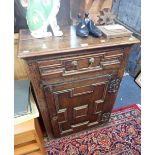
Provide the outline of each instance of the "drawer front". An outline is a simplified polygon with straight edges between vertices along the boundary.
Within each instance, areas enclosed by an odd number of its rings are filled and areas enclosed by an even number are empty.
[[[110,74],[106,74],[95,78],[85,79],[78,81],[74,81],[66,83],[62,83],[57,85],[46,85],[44,86],[44,90],[48,107],[50,115],[52,127],[54,129],[53,133],[55,137],[60,137],[61,135],[65,135],[79,131],[80,131],[87,128],[92,127],[101,123],[103,123],[103,116],[102,118],[104,106],[104,102],[108,87],[110,80],[116,75]]]
[[[66,80],[66,79],[71,80],[76,80],[79,76],[83,76],[88,77],[91,75],[104,74],[104,71],[107,70],[116,70],[120,68],[123,57],[123,52],[120,50],[114,50],[116,51],[103,52],[96,54],[87,55],[83,56],[72,57],[56,59],[54,60],[50,60],[38,61],[38,65],[42,81],[51,81],[52,78],[52,82],[60,82]]]

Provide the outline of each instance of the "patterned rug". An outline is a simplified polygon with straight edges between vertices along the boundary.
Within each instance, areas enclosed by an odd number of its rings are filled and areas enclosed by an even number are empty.
[[[113,111],[110,119],[106,126],[103,126],[96,129],[92,129],[88,131],[84,131],[80,133],[74,134],[58,139],[52,140],[46,143],[46,151],[47,149],[49,155],[140,155],[141,153],[141,112],[140,108],[136,105],[132,105],[127,107],[116,110]]]

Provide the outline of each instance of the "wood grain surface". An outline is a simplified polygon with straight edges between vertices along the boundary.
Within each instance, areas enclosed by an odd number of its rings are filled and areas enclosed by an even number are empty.
[[[126,37],[122,38],[118,38],[107,40],[107,39],[103,37],[99,38],[95,38],[90,36],[87,38],[81,38],[77,36],[76,35],[74,26],[69,26],[71,27],[64,27],[63,30],[64,35],[61,37],[52,37],[40,39],[36,39],[31,36],[28,30],[21,30],[20,33],[20,37],[18,53],[18,57],[23,58],[36,56],[58,54],[67,52],[78,51],[87,49],[103,48],[108,47],[112,47],[120,45],[129,45],[140,42],[139,41],[139,40],[132,36],[131,38]]]

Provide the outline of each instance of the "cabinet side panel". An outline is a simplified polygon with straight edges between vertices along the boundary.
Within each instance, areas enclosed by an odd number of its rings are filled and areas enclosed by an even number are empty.
[[[40,86],[40,77],[38,69],[38,67],[35,62],[34,63],[30,63],[28,64],[29,68],[28,66],[29,70],[29,76],[31,80],[35,93],[37,100],[37,101],[39,108],[40,111],[43,119],[47,134],[50,137],[48,138],[52,138],[53,137],[52,132],[50,118],[49,120],[50,116],[49,118],[48,108],[47,107],[45,98],[44,93],[41,87]]]
[[[128,57],[131,47],[131,46],[121,49],[124,50],[123,58],[122,60],[120,69],[118,70],[118,74],[114,77],[112,78],[110,84],[109,82],[109,86],[105,100],[105,105],[103,111],[103,113],[109,113],[112,109],[116,99],[118,90],[123,76],[127,62],[128,62]]]

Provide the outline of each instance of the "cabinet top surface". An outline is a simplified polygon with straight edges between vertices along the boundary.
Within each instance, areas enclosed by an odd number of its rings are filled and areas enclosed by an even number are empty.
[[[86,38],[81,38],[77,36],[76,37],[75,27],[73,26],[69,26],[71,27],[66,27],[62,29],[62,30],[64,34],[62,37],[55,37],[53,36],[48,38],[36,39],[31,36],[29,30],[20,30],[19,40],[18,57],[23,58],[39,56],[53,54],[63,53],[67,52],[76,51],[87,49],[101,48],[108,47],[116,46],[121,45],[128,45],[137,43],[141,42],[138,39],[132,36],[130,37],[117,38],[113,39],[109,39],[109,40],[103,37],[99,38],[95,38],[91,36],[90,36]]]

